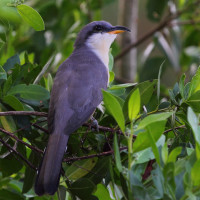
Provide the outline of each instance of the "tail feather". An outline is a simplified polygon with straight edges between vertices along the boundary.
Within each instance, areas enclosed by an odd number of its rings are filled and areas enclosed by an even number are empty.
[[[42,162],[38,171],[38,174],[36,178],[35,187],[35,193],[40,196],[46,193],[52,195],[56,192],[59,184],[60,175],[62,163],[62,161],[66,148],[69,136],[64,134],[51,134],[49,137],[48,143]]]

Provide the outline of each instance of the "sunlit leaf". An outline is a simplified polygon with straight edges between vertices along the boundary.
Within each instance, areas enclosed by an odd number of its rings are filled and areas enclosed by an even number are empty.
[[[115,90],[123,88],[125,88],[137,85],[137,83],[125,83],[127,84],[122,84],[114,85],[109,88],[109,90]]]
[[[187,115],[188,121],[193,131],[194,137],[196,142],[200,145],[200,130],[199,121],[196,115],[190,107],[188,107],[188,113]]]
[[[140,131],[138,134],[136,139],[133,144],[133,151],[136,152],[140,151],[152,146],[152,145],[155,146],[153,141],[154,140],[156,142],[160,137],[163,133],[165,129],[166,120],[172,115],[172,112],[165,112],[167,113],[153,114],[149,116],[148,116],[141,121],[138,126],[137,130]],[[153,139],[153,140],[151,140],[149,139],[149,135],[150,133]]]
[[[44,21],[43,20],[39,13],[35,10],[29,6],[25,5],[26,4],[21,4],[16,7],[19,13],[24,20],[37,31],[41,31],[45,29]]]
[[[200,91],[197,91],[197,92],[191,95],[187,100],[188,101],[184,101],[191,107],[192,107],[192,109],[196,112],[200,113]]]
[[[111,114],[118,124],[121,130],[124,131],[125,129],[125,122],[121,106],[120,105],[116,98],[111,94],[103,90],[102,89],[104,104],[105,102],[105,106],[109,113]]]
[[[140,108],[140,93],[139,89],[136,89],[131,95],[129,99],[128,106],[128,112],[129,118],[132,122],[135,118],[136,120],[137,115],[139,114]]]
[[[84,176],[90,172],[88,171],[92,171],[92,169],[95,165],[97,162],[97,158],[92,158],[90,159],[82,160],[74,162],[70,167],[67,167],[67,171],[66,169],[65,173],[68,178],[68,179],[72,180],[76,180]]]
[[[16,126],[12,116],[1,116],[0,119],[2,125],[4,129],[10,132],[15,132],[16,130]],[[4,112],[7,111],[5,107],[1,104],[0,105],[0,112]]]
[[[112,200],[109,194],[109,192],[107,188],[106,189],[105,185],[101,184],[98,184],[97,187],[97,189],[95,193],[93,194],[97,197],[98,197],[99,200]]]
[[[200,169],[199,171],[200,167],[200,160],[197,160],[193,166],[191,171],[191,175],[192,181],[194,185],[195,186],[199,186],[200,184]]]
[[[173,149],[170,153],[167,161],[168,163],[171,162],[175,163],[176,160],[178,155],[181,153],[182,149],[181,147],[177,147]]]
[[[190,86],[188,97],[192,97],[190,96],[192,95],[199,90],[200,90],[200,67],[199,67],[196,73],[193,77],[191,81]]]

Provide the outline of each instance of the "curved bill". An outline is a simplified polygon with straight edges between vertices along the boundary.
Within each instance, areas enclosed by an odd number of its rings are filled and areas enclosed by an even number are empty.
[[[110,30],[109,29],[107,33],[112,34],[118,34],[126,31],[131,32],[130,29],[127,28],[123,26],[116,26],[112,27]]]

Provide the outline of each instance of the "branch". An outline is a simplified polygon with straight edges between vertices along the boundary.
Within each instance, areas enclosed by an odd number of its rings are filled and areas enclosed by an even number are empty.
[[[123,133],[120,129],[116,129],[102,126],[98,125],[99,130],[101,131],[115,133],[115,132],[119,134],[123,135]],[[83,126],[88,127],[94,128],[95,129],[96,128],[95,125],[92,125],[88,123],[84,123]]]
[[[0,137],[0,142],[5,146],[6,146],[7,149],[12,152],[19,156],[26,164],[36,171],[36,168],[32,165],[33,164],[29,162],[22,154],[18,152],[7,143]]]
[[[38,129],[39,129],[48,134],[49,134],[48,130],[34,123],[30,125],[32,125],[33,126]]]
[[[200,20],[196,20],[190,19],[192,20],[178,21],[170,23],[170,26],[174,26],[179,25],[179,26],[186,25],[193,25],[200,24]]]
[[[159,31],[169,24],[169,22],[175,18],[175,16],[173,17],[167,17],[166,19],[153,29],[148,32],[143,36],[135,42],[134,42],[123,49],[122,49],[121,53],[118,54],[114,59],[115,61],[119,59],[129,52],[131,49],[139,45],[145,41],[152,36],[158,31]]]
[[[6,112],[0,112],[0,116],[4,116],[17,115],[23,115],[28,116],[32,115],[37,116],[48,117],[48,113],[43,112],[29,111],[8,111]]]
[[[186,128],[185,125],[180,125],[182,126],[175,127],[164,131],[163,134],[165,134],[171,131],[179,129],[183,129]]]
[[[67,162],[74,161],[88,159],[95,157],[101,157],[111,155],[115,152],[113,150],[109,150],[111,151],[103,152],[98,154],[94,154],[86,156],[78,157],[66,158],[62,161]],[[127,147],[122,147],[118,149],[120,150],[119,151],[127,150]]]
[[[20,139],[12,133],[1,128],[0,127],[0,131],[8,135],[17,141],[23,144],[33,150],[39,153],[43,153],[43,151],[39,149],[38,148],[31,145],[27,143]]]

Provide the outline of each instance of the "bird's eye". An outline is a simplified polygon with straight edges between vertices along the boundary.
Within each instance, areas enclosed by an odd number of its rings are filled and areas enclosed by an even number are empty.
[[[96,25],[94,29],[95,29],[95,31],[99,32],[103,30],[103,27],[99,25]]]

